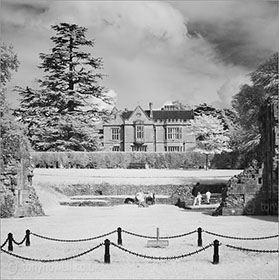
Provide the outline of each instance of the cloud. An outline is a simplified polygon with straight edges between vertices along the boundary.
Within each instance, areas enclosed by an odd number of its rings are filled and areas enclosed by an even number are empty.
[[[220,99],[214,102],[213,101],[213,105],[219,108],[228,108],[231,106],[232,96],[238,93],[242,85],[251,83],[250,78],[248,75],[239,75],[241,76],[236,76],[224,82],[224,84],[217,90],[217,94],[219,98]]]
[[[117,98],[117,93],[113,90],[111,89],[107,91],[106,94],[108,97],[112,98],[112,104],[109,104],[104,102],[98,98],[92,97],[88,100],[88,103],[94,105],[98,104],[99,108],[103,110],[112,110],[112,109],[115,105]],[[88,107],[84,107],[87,109],[90,109],[89,105]]]
[[[91,2],[85,1],[78,1],[68,2],[66,8],[64,1],[59,1],[49,7],[48,17],[51,19],[60,19],[70,20],[74,18],[76,22],[106,33],[114,40],[117,35],[132,35],[142,39],[148,34],[157,38],[171,42],[173,44],[179,44],[184,38],[186,31],[184,24],[184,17],[175,9],[167,3],[161,2],[144,1],[140,2],[136,1],[97,1]],[[116,36],[111,30],[117,30]]]
[[[20,0],[1,0],[1,29],[5,32],[14,32],[20,29],[27,27],[28,29],[32,27],[38,27],[39,23],[41,22],[40,18],[43,14],[47,12],[48,8],[48,4],[46,1],[42,1]]]
[[[152,101],[155,107],[159,107],[167,100],[177,100],[192,105],[206,102],[213,103],[223,106],[227,105],[231,96],[236,93],[241,82],[245,80],[245,75],[261,60],[269,55],[275,48],[271,39],[276,31],[275,24],[277,17],[268,4],[255,3],[251,1],[172,1],[168,2],[156,1],[24,1],[22,6],[21,1],[12,1],[13,5],[5,5],[5,18],[1,19],[5,26],[4,31],[4,38],[13,43],[18,53],[21,64],[18,74],[14,75],[17,83],[27,84],[43,73],[35,68],[39,64],[38,53],[43,52],[49,52],[52,46],[49,38],[55,34],[49,26],[62,22],[72,22],[88,28],[87,37],[96,39],[96,43],[92,51],[94,57],[104,57],[104,73],[108,75],[102,82],[105,87],[117,93],[117,105],[120,109],[125,107],[130,108],[140,105],[144,108]]]
[[[278,1],[187,1],[183,3],[174,0],[173,5],[182,9],[189,19],[187,26],[190,32],[199,33],[214,47],[221,60],[229,64],[231,63],[251,68],[255,67],[277,50],[278,46],[274,41],[278,34]]]

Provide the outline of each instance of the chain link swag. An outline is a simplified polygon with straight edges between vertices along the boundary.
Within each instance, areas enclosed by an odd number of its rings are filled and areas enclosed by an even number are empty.
[[[116,247],[121,250],[133,255],[144,258],[148,259],[159,260],[171,260],[184,258],[201,252],[204,251],[212,246],[214,245],[212,244],[210,244],[200,249],[189,253],[176,256],[172,256],[168,257],[160,256],[159,257],[146,255],[131,251],[120,246],[112,242],[110,242],[110,244]]]
[[[236,237],[224,235],[219,234],[215,233],[205,230],[202,231],[208,234],[216,236],[230,239],[243,240],[259,240],[266,239],[275,238],[279,236],[277,233],[277,235],[262,237],[250,237],[252,238],[246,237]]]
[[[100,244],[92,248],[78,254],[67,257],[54,259],[39,259],[22,256],[18,255],[14,253],[12,253],[1,248],[1,251],[14,257],[25,260],[29,261],[42,262],[46,263],[55,262],[66,261],[68,260],[77,258],[89,253],[104,245],[104,243],[100,243]]]
[[[193,231],[186,233],[178,235],[162,237],[159,237],[159,239],[168,239],[179,238],[185,236],[190,235],[196,232],[197,232],[197,230],[193,230]],[[152,239],[157,239],[157,237],[152,236],[148,236],[135,233],[124,230],[122,230],[122,232],[138,237]]]
[[[264,250],[252,249],[239,247],[227,244],[223,244],[227,247],[240,250],[245,251],[253,252],[264,253],[278,253],[279,251],[277,250]]]
[[[93,237],[81,239],[60,239],[43,236],[32,232],[29,233],[37,237],[48,240],[52,241],[63,242],[81,242],[90,241],[104,237],[112,234],[118,231],[116,230],[115,230],[108,233]]]
[[[7,243],[9,239],[8,237],[3,244],[2,244],[0,248],[3,248]]]

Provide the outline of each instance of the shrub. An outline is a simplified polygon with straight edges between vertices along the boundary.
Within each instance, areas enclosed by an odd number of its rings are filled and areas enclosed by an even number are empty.
[[[0,216],[1,218],[5,218],[12,217],[14,213],[15,208],[14,201],[14,195],[10,193],[7,193],[0,196]]]
[[[61,167],[68,168],[94,168],[98,169],[103,168],[128,168],[131,162],[141,162],[148,163],[150,168],[161,169],[167,168],[172,169],[177,169],[182,168],[186,169],[193,168],[197,168],[200,166],[204,166],[205,160],[205,156],[199,153],[193,152],[179,153],[173,152],[175,153],[162,152],[158,153],[152,152],[153,153],[125,152],[114,152],[116,153],[108,152],[34,152],[32,155],[34,166],[38,168],[57,168]]]

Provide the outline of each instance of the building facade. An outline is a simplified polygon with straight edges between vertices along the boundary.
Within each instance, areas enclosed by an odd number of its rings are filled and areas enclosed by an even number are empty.
[[[112,114],[113,116],[111,120],[103,125],[104,147],[105,151],[158,152],[185,152],[195,148],[195,136],[189,121],[195,118],[192,110],[176,110],[174,105],[166,105],[160,110],[153,110],[151,102],[149,105],[149,110],[143,110],[139,105],[132,111],[127,110],[123,111],[119,111],[115,108],[113,109]]]

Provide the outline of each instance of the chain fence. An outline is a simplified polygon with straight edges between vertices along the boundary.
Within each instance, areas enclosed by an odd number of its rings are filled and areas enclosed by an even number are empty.
[[[12,240],[16,245],[20,245],[24,243],[26,240],[27,236],[25,236],[21,242],[17,242],[13,237]],[[2,248],[2,247],[1,246],[1,248]]]
[[[250,237],[252,238],[246,237],[237,237],[225,235],[215,233],[205,230],[202,231],[208,234],[216,236],[230,239],[243,240],[259,240],[275,238],[279,236],[278,234],[276,235],[261,237]]]
[[[176,256],[172,256],[168,257],[164,256],[154,256],[146,255],[129,250],[118,245],[112,242],[110,242],[110,244],[127,253],[134,255],[138,257],[155,260],[170,260],[179,259],[194,255],[195,254],[197,254],[203,251],[204,251],[214,245],[212,243],[202,248],[192,252],[189,252],[189,253]]]
[[[53,238],[37,234],[37,233],[30,232],[30,234],[31,234],[39,238],[40,238],[52,241],[61,242],[82,242],[95,240],[100,238],[105,237],[114,233],[118,231],[116,230],[112,230],[114,231],[108,232],[108,233],[93,237],[86,238],[82,239],[63,239]]]
[[[161,237],[160,235],[159,239],[171,239],[178,238],[190,235],[196,232],[197,232],[197,230],[193,230],[193,231],[182,234],[171,236],[165,236]],[[144,235],[131,232],[127,231],[123,229],[122,228],[122,232],[126,233],[133,236],[144,238],[153,239],[157,239],[157,237]]]
[[[44,236],[30,231],[31,230],[26,230],[26,234],[22,241],[18,242],[14,239],[12,233],[9,233],[7,238],[1,246],[0,250],[5,253],[9,255],[23,260],[47,263],[65,261],[77,258],[87,254],[95,250],[104,245],[107,246],[105,241],[94,247],[82,252],[68,257],[52,259],[44,259],[27,257],[12,253],[13,249],[11,244],[14,243],[17,245],[22,245],[26,240],[26,246],[30,246],[29,234],[40,238],[52,241],[63,242],[77,242],[90,241],[105,237],[114,233],[118,232],[118,238],[121,239],[121,232],[134,236],[144,238],[153,239],[157,239],[158,237],[151,236],[135,233],[120,228],[98,236],[80,239],[61,239]],[[214,245],[214,255],[218,261],[215,263],[219,262],[218,247],[222,245],[217,239],[212,243],[209,244],[194,251],[188,253],[175,256],[155,256],[147,255],[133,251],[127,249],[118,245],[122,245],[122,239],[120,243],[116,244],[108,240],[109,243],[115,247],[125,252],[141,258],[156,260],[171,260],[180,259],[197,254],[201,252],[206,250]],[[220,237],[238,240],[261,240],[275,238],[279,236],[278,234],[269,236],[259,237],[239,237],[224,235],[212,232],[198,228],[199,229],[185,233],[176,235],[159,237],[159,239],[171,239],[178,238],[190,235],[198,232],[198,241],[201,240],[201,233],[202,231],[208,234]],[[246,248],[235,246],[228,244],[222,244],[229,248],[234,249],[251,252],[264,253],[278,253],[278,250],[262,250]],[[9,246],[8,250],[2,249],[9,241]],[[109,253],[109,247],[106,247],[106,249]],[[202,242],[201,243],[197,246],[201,246]],[[215,250],[217,252],[215,256]]]
[[[227,244],[222,244],[229,248],[240,250],[245,251],[251,252],[264,253],[278,253],[279,251],[277,250],[264,250],[254,249],[239,247]]]
[[[8,237],[5,241],[6,242],[2,242],[4,243],[0,246],[0,248],[2,248],[6,245],[9,240],[9,239]]]
[[[104,243],[100,243],[100,244],[94,247],[82,252],[78,254],[73,255],[68,257],[53,259],[40,259],[27,257],[18,255],[19,254],[12,253],[1,248],[1,251],[7,254],[17,258],[29,261],[41,262],[46,263],[55,262],[66,261],[68,260],[77,258],[87,254],[95,250],[104,245]]]

